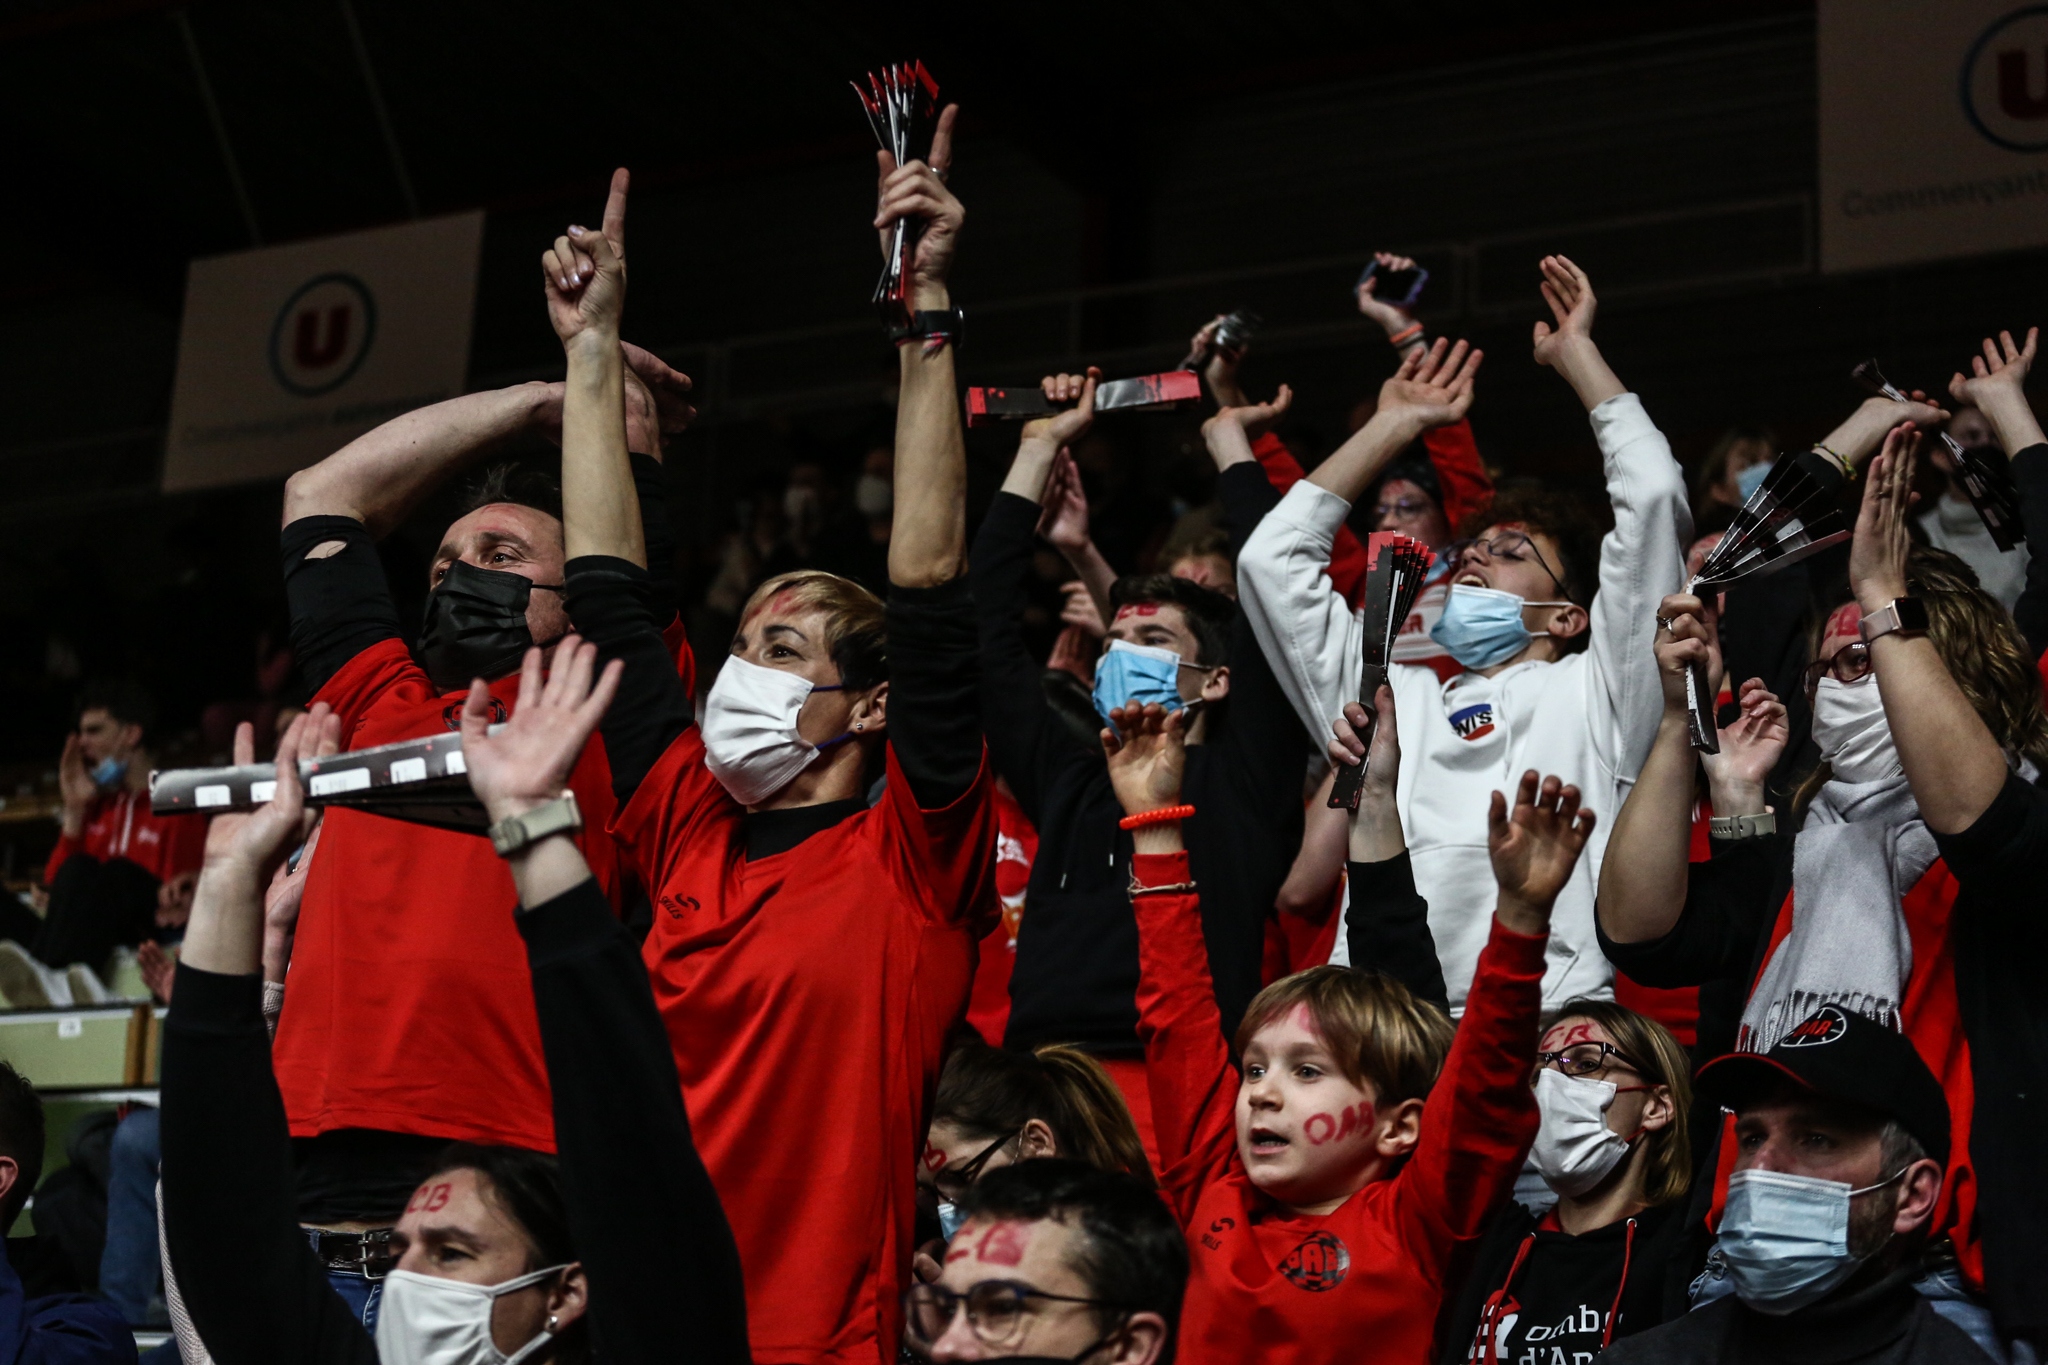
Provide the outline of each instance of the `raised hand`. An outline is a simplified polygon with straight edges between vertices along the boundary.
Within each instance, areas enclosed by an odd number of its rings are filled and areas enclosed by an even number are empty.
[[[1393,690],[1384,683],[1376,691],[1374,706],[1376,721],[1358,701],[1348,702],[1333,727],[1334,736],[1327,749],[1334,764],[1356,766],[1362,753],[1366,756],[1367,768],[1356,809],[1348,813],[1350,854],[1354,861],[1377,862],[1399,855],[1406,847],[1396,802],[1401,755]],[[1358,736],[1370,726],[1373,730],[1369,754]]]
[[[1539,365],[1554,366],[1565,349],[1576,344],[1590,341],[1597,304],[1589,278],[1575,263],[1562,256],[1546,256],[1538,265],[1543,277],[1540,289],[1553,314],[1555,327],[1540,320],[1535,323],[1533,340],[1534,358]]]
[[[202,880],[218,866],[233,864],[265,881],[289,849],[302,841],[312,820],[304,805],[304,793],[297,766],[300,759],[329,755],[339,750],[340,719],[324,701],[293,720],[279,744],[275,761],[276,789],[271,801],[251,812],[217,815],[210,821],[206,837]],[[254,728],[247,721],[237,726],[233,743],[233,763],[243,766],[254,762]]]
[[[1719,752],[1699,755],[1710,781],[1715,815],[1761,814],[1765,808],[1765,783],[1788,745],[1789,731],[1786,705],[1770,691],[1760,677],[1743,683],[1739,697],[1740,714],[1733,723],[1719,727]]]
[[[75,840],[82,836],[87,815],[98,793],[97,787],[85,762],[81,738],[75,731],[67,735],[60,759],[59,776],[63,834]]]
[[[1573,871],[1597,820],[1593,811],[1580,809],[1580,791],[1552,776],[1542,779],[1534,769],[1524,772],[1511,810],[1499,790],[1490,795],[1488,846],[1499,890],[1496,916],[1512,931],[1528,934],[1546,933],[1552,904]]]
[[[1413,435],[1461,420],[1469,410],[1474,396],[1474,379],[1485,354],[1462,339],[1453,344],[1446,338],[1438,338],[1432,347],[1410,349],[1394,375],[1382,384],[1373,420],[1389,420],[1411,429]]]
[[[571,225],[543,256],[542,267],[550,322],[564,344],[589,331],[616,342],[626,287],[624,229],[629,173],[622,167],[613,174],[601,231],[594,233],[580,225]]]
[[[1038,441],[1060,446],[1068,445],[1084,436],[1093,425],[1095,392],[1101,378],[1100,367],[1089,366],[1085,375],[1063,374],[1045,376],[1040,383],[1047,400],[1055,404],[1074,403],[1073,407],[1027,422],[1020,433],[1020,442]]]
[[[653,353],[633,343],[621,341],[621,352],[626,364],[625,376],[629,427],[636,419],[636,406],[645,405],[639,416],[650,421],[661,433],[674,434],[683,431],[698,413],[690,401],[694,381]]]
[[[1062,585],[1061,589],[1064,599],[1060,618],[1063,625],[1084,636],[1086,641],[1091,643],[1102,638],[1107,628],[1096,605],[1090,586],[1084,580],[1073,580]],[[1086,666],[1082,671],[1085,678],[1092,678],[1093,653],[1081,660]],[[1054,667],[1062,665],[1048,664]]]
[[[1244,350],[1229,350],[1214,344],[1219,327],[1226,315],[1218,313],[1191,338],[1190,354],[1206,354],[1208,359],[1204,367],[1203,376],[1220,407],[1242,405],[1246,402],[1236,375],[1244,357]]]
[[[1041,503],[1043,509],[1037,533],[1054,547],[1066,552],[1078,552],[1088,545],[1090,538],[1090,511],[1080,473],[1071,454],[1063,448],[1056,457]],[[1085,582],[1068,585],[1079,588],[1085,594],[1087,590]]]
[[[198,875],[196,871],[188,870],[165,879],[158,887],[158,901],[154,921],[158,927],[169,928],[179,927],[188,922]]]
[[[1116,707],[1109,714],[1111,725],[1100,732],[1112,786],[1126,814],[1137,814],[1180,803],[1185,767],[1185,709],[1169,710],[1157,703]]]
[[[280,863],[264,894],[264,933],[262,961],[266,980],[282,981],[289,960],[304,891],[324,824],[323,816],[316,813],[295,862]]]
[[[1848,566],[1851,588],[1864,614],[1875,611],[1907,593],[1906,558],[1911,545],[1908,524],[1914,466],[1921,438],[1913,423],[1902,423],[1887,435],[1884,446],[1868,467],[1864,496],[1854,531]]]
[[[1982,355],[1972,358],[1973,377],[1967,379],[1959,372],[1952,377],[1948,391],[1957,402],[1977,406],[1991,423],[2008,457],[2045,439],[2041,427],[2025,397],[2023,388],[2036,354],[2039,328],[2028,328],[2024,347],[2016,346],[2009,331],[2001,331],[1996,347],[1990,337],[1982,341]]]
[[[523,663],[519,696],[511,718],[497,734],[490,734],[489,694],[481,679],[474,681],[462,713],[463,750],[471,785],[494,823],[560,798],[572,768],[616,691],[624,661],[612,660],[593,686],[597,649],[571,634],[557,645],[553,668],[543,680],[541,649],[529,649]]]
[[[942,307],[946,280],[964,220],[964,208],[944,183],[951,167],[953,130],[958,116],[958,105],[948,105],[939,114],[928,162],[913,161],[899,167],[888,149],[878,150],[878,205],[874,221],[885,260],[892,246],[892,226],[901,218],[911,217],[925,219],[925,228],[917,243],[910,266],[914,307]]]
[[[1411,258],[1386,252],[1374,252],[1374,259],[1380,269],[1357,287],[1355,295],[1359,313],[1381,325],[1390,337],[1412,325],[1414,319],[1407,310],[1377,296],[1380,272],[1394,272],[1413,269],[1417,263]]]
[[[1686,592],[1664,596],[1658,609],[1659,630],[1653,645],[1667,713],[1685,713],[1688,708],[1685,680],[1688,669],[1697,663],[1706,665],[1711,691],[1718,697],[1724,669],[1718,642],[1718,625],[1713,611],[1699,598]]]
[[[1249,444],[1279,421],[1291,407],[1293,396],[1290,386],[1282,384],[1273,398],[1264,403],[1253,404],[1239,389],[1232,402],[1226,404],[1203,423],[1201,430],[1205,443],[1219,469],[1254,457]],[[1219,392],[1219,403],[1224,396]]]
[[[1094,642],[1101,637],[1100,623],[1097,619],[1092,628],[1068,623],[1056,638],[1046,662],[1047,669],[1065,671],[1087,685],[1092,685],[1094,664],[1097,654]],[[1080,602],[1091,617],[1096,613],[1084,585],[1072,585],[1080,588]],[[1074,611],[1074,599],[1070,593],[1068,611]]]
[[[155,940],[144,940],[136,948],[137,968],[145,986],[159,1003],[166,1004],[171,1003],[176,962]]]

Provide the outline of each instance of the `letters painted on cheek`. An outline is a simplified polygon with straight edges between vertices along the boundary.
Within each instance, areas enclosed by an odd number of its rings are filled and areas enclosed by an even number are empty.
[[[1334,1118],[1324,1111],[1313,1114],[1304,1122],[1303,1131],[1311,1145],[1322,1145],[1333,1140],[1339,1140],[1355,1136],[1364,1137],[1372,1131],[1376,1118],[1375,1106],[1367,1100],[1340,1110],[1341,1118]]]

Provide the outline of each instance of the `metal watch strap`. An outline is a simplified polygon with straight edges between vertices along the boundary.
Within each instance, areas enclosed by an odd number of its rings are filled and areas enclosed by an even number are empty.
[[[580,830],[583,824],[579,808],[573,791],[565,791],[560,798],[519,815],[496,822],[487,832],[494,849],[500,857],[507,857],[542,839],[558,833]]]
[[[1710,821],[1710,835],[1715,838],[1728,839],[1740,839],[1776,833],[1776,817],[1774,812],[1768,811],[1759,814],[1751,814],[1732,816],[1713,816]]]

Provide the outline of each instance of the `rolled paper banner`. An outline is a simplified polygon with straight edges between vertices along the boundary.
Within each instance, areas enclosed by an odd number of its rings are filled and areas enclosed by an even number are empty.
[[[1357,766],[1340,764],[1327,806],[1356,811],[1370,760],[1370,746],[1379,721],[1376,704],[1377,690],[1386,683],[1393,644],[1419,596],[1435,556],[1426,546],[1407,536],[1392,532],[1373,532],[1368,538],[1366,549],[1368,561],[1361,611],[1363,629],[1361,678],[1358,698],[1368,715],[1367,730],[1360,736],[1369,752]]]
[[[1096,412],[1168,410],[1199,402],[1201,394],[1199,377],[1185,369],[1097,384],[1095,403]],[[1074,403],[1053,404],[1038,387],[969,387],[966,398],[966,421],[970,428],[1000,421],[1027,420],[1051,415],[1073,407]]]
[[[2006,459],[1988,459],[1957,442],[1945,429],[1938,434],[1950,453],[1966,495],[2001,552],[2010,552],[2026,539],[2018,491]],[[1884,377],[1877,360],[1871,357],[1854,368],[1851,378],[1868,391],[1903,404],[1911,400]]]
[[[448,733],[298,761],[307,807],[342,806],[441,828],[481,834],[490,824],[470,785],[459,732]],[[208,815],[252,811],[275,796],[274,763],[152,771],[150,778],[152,812],[162,815],[190,813]]]

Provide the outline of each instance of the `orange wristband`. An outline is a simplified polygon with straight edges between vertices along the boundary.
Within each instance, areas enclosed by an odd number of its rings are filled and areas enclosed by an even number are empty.
[[[1131,830],[1153,825],[1179,821],[1196,814],[1195,806],[1187,804],[1180,804],[1125,816],[1119,821],[1120,829]]]

